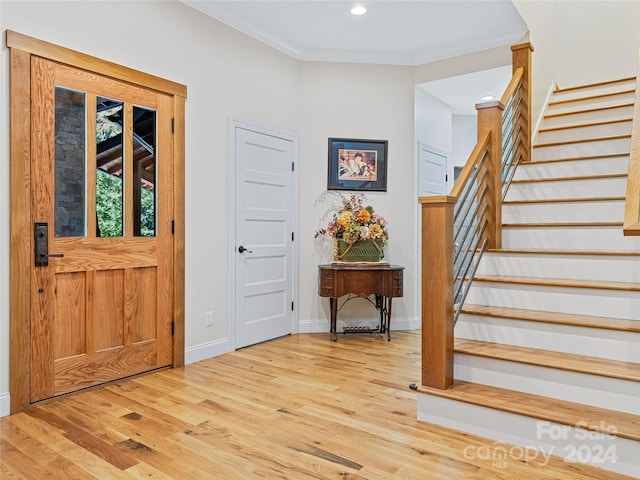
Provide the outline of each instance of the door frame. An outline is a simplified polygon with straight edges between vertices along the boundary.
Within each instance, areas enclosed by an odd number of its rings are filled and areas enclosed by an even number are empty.
[[[228,283],[229,287],[227,304],[228,312],[227,332],[230,341],[231,351],[236,349],[235,321],[236,315],[236,249],[236,176],[236,127],[252,130],[266,135],[270,135],[290,140],[293,144],[294,166],[292,181],[291,203],[292,207],[292,230],[294,234],[294,240],[292,244],[291,274],[292,284],[292,300],[295,306],[292,312],[291,319],[292,323],[291,328],[292,334],[299,333],[299,252],[298,244],[299,216],[299,139],[298,132],[242,119],[238,117],[230,116],[228,120],[228,163],[227,167],[228,201]]]
[[[174,121],[173,155],[174,159],[173,254],[174,303],[173,308],[174,333],[172,367],[184,365],[184,252],[185,238],[184,225],[185,209],[184,205],[185,113],[186,86],[18,33],[6,30],[6,44],[10,51],[10,387],[11,415],[26,410],[32,405],[30,401],[31,367],[31,266],[33,259],[33,242],[31,200],[31,62],[31,56],[40,57],[94,73],[165,93],[173,97]]]

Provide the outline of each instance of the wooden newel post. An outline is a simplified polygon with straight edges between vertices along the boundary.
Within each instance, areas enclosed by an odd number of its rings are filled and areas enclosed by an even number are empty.
[[[453,290],[453,212],[456,198],[448,196],[419,197],[422,208],[422,385],[442,389],[450,387],[453,381],[454,333]]]
[[[512,54],[512,67],[514,72],[519,68],[523,68],[522,83],[522,89],[524,101],[525,114],[523,115],[522,122],[527,124],[522,127],[525,134],[525,138],[523,142],[524,148],[522,162],[530,162],[532,157],[531,152],[531,88],[532,66],[532,54],[534,49],[531,43],[524,43],[511,46]]]
[[[502,229],[502,117],[504,106],[498,101],[475,105],[478,112],[478,139],[488,133],[490,134],[489,151],[489,157],[485,162],[489,168],[489,172],[484,181],[488,186],[486,197],[490,206],[485,214],[488,221],[486,233],[489,239],[487,249],[501,249]]]

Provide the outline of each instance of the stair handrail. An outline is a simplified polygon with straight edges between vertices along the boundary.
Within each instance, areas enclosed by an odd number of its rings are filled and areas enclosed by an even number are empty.
[[[631,145],[625,205],[623,228],[623,232],[625,236],[640,236],[640,52],[639,54],[638,65],[636,78],[634,107],[632,127]]]
[[[419,197],[422,213],[422,385],[445,390],[453,384],[454,327],[470,287],[481,257],[485,250],[501,248],[502,226],[502,202],[517,166],[521,162],[531,161],[530,135],[531,73],[531,43],[512,46],[513,76],[500,100],[477,105],[478,115],[478,141],[455,183],[449,195]]]

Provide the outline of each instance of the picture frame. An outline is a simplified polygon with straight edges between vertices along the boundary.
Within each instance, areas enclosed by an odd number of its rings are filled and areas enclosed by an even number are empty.
[[[328,138],[328,177],[327,190],[383,191],[387,191],[387,170],[388,140],[349,139],[341,138]]]

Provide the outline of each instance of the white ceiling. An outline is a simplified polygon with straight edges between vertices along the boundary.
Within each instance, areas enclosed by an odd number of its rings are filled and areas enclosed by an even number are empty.
[[[518,43],[527,32],[527,26],[510,0],[261,0],[179,0],[184,3],[299,60],[408,65],[417,65],[501,46]],[[480,96],[494,91],[493,85],[499,82],[502,89],[493,94],[499,97],[506,86],[504,68],[482,73],[463,76],[452,82],[448,79],[421,86],[429,93],[450,106],[458,114],[472,114]],[[350,15],[350,9],[357,5],[365,6],[368,11],[362,16]]]

